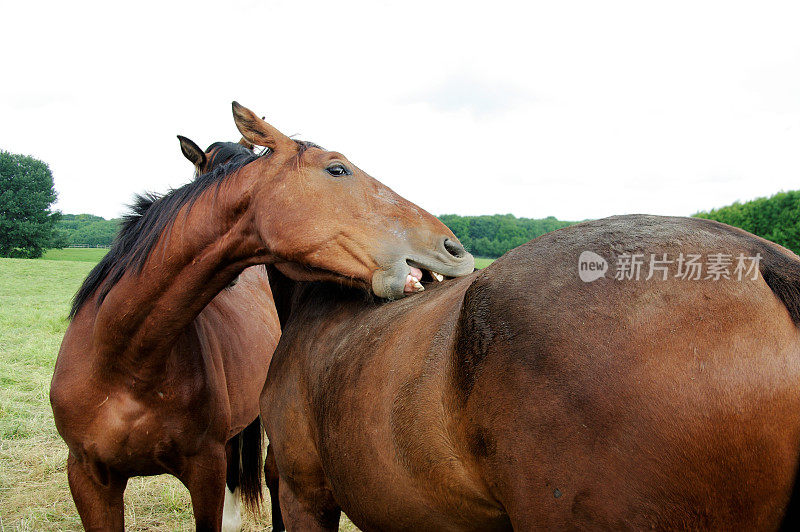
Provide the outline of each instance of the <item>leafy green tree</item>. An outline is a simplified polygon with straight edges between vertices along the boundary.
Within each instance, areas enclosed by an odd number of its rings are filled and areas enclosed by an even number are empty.
[[[54,227],[61,213],[51,211],[50,207],[57,197],[51,172],[47,164],[31,157],[15,154],[0,150],[0,256],[10,257],[36,258],[41,256],[44,249],[54,243]]]
[[[736,202],[731,205],[706,212],[701,212],[694,215],[697,217],[715,220],[740,228],[789,248],[796,253],[800,253],[800,191],[778,192],[769,198],[760,198],[744,203]]]

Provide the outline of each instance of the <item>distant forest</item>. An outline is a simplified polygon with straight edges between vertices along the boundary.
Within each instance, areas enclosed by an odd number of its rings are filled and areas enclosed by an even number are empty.
[[[694,216],[718,221],[741,228],[747,231],[779,244],[800,254],[800,191],[779,192],[769,198],[760,198],[743,203],[737,202],[731,205],[706,212],[697,213]]]
[[[115,219],[107,220],[99,216],[88,214],[63,214],[56,225],[57,234],[56,239],[63,247],[109,247],[117,232],[121,219]]]
[[[578,222],[561,221],[553,217],[540,219],[518,218],[510,214],[500,215],[466,216],[448,214],[439,217],[455,234],[468,250],[476,256],[493,258],[498,257],[509,250],[545,233],[571,225]],[[768,198],[760,198],[743,203],[737,202],[729,206],[695,214],[696,217],[711,219],[736,226],[784,246],[800,254],[800,191],[789,191],[776,194]],[[107,220],[98,216],[87,214],[74,215],[65,213],[57,223],[58,235],[56,241],[65,246],[110,246],[119,227],[120,219]]]
[[[469,216],[445,215],[438,217],[451,229],[470,252],[477,256],[486,257],[498,257],[507,251],[545,233],[575,223],[560,221],[552,217],[540,219],[517,218],[510,214],[503,215]],[[59,234],[57,241],[68,247],[108,247],[116,235],[121,219],[107,220],[101,217],[89,214],[64,214],[56,226]]]
[[[561,221],[553,217],[549,217],[541,219],[517,218],[511,214],[499,215],[465,216],[453,215],[439,215],[439,219],[449,227],[467,249],[475,256],[496,258],[513,248],[525,243],[534,238],[551,231],[571,225],[578,222]]]

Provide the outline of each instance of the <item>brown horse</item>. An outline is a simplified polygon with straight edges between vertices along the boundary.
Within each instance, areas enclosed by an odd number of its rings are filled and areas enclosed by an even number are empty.
[[[228,398],[235,408],[232,418],[232,431],[243,424],[248,427],[227,441],[226,448],[226,489],[224,500],[223,523],[226,530],[237,530],[241,522],[240,507],[240,485],[245,490],[246,502],[253,506],[260,500],[260,477],[253,474],[261,460],[261,429],[257,414],[258,399],[272,353],[279,337],[280,331],[264,267],[255,265],[245,270],[241,276],[243,282],[234,289],[232,283],[209,303],[189,326],[194,329],[179,337],[171,349],[190,359],[217,358],[224,357],[226,378],[240,380],[228,384],[236,385],[235,396]],[[113,249],[96,268],[96,272],[112,267],[119,262],[137,241],[149,210],[159,208],[157,197],[151,195],[139,198],[116,240]],[[221,143],[212,151],[217,166],[226,162],[252,159],[253,153],[239,144]],[[81,306],[87,292],[85,288],[103,280],[92,273],[87,280],[81,293],[76,297],[73,313]],[[246,331],[247,337],[241,337],[241,331]],[[250,473],[249,477],[241,475],[246,472]],[[243,464],[248,464],[246,469],[241,469]],[[253,382],[241,382],[243,378]],[[205,173],[209,168],[197,173]]]
[[[130,476],[171,473],[189,488],[197,529],[220,530],[222,522],[226,473],[226,443],[249,425],[260,436],[252,404],[247,401],[264,357],[248,358],[249,344],[266,345],[253,316],[269,305],[251,300],[246,308],[236,309],[232,303],[214,315],[203,310],[247,267],[272,263],[297,280],[331,280],[352,286],[369,287],[380,297],[402,297],[406,290],[418,290],[415,274],[423,268],[453,277],[472,270],[472,259],[435,218],[403,199],[350,163],[343,155],[290,139],[234,102],[235,123],[248,141],[271,149],[262,156],[251,156],[229,163],[156,200],[128,220],[108,256],[90,274],[75,299],[68,328],[58,356],[50,392],[56,426],[69,447],[68,479],[81,519],[87,529],[123,530],[123,491]],[[252,298],[267,298],[262,278],[245,274],[231,292],[253,283]],[[224,336],[220,332],[235,312],[246,318],[232,335]],[[261,485],[249,495],[243,483],[242,496],[257,505]],[[260,468],[243,462],[244,469]]]
[[[588,222],[541,236],[470,276],[446,282],[410,298],[384,304],[367,301],[360,294],[323,283],[297,283],[270,269],[270,280],[284,332],[269,369],[261,418],[276,452],[283,517],[288,530],[335,530],[341,509],[363,530],[699,529],[764,530],[779,528],[789,506],[800,449],[800,259],[785,249],[740,230],[711,221],[634,215]],[[588,283],[580,279],[578,264],[584,250],[601,256],[592,268],[606,275]],[[649,280],[646,263],[639,278],[625,268],[631,257],[646,261],[667,259]],[[687,258],[700,255],[710,271],[685,276]],[[716,256],[734,258],[725,275],[710,272]],[[738,256],[748,259],[746,275],[734,275]],[[617,271],[603,271],[602,261],[617,262]]]

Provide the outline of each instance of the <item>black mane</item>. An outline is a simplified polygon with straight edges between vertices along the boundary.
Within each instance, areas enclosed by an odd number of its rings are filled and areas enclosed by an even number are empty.
[[[235,157],[253,153],[251,150],[239,143],[227,142],[215,142],[208,146],[205,152],[207,154],[213,150],[215,150],[208,159],[207,164],[209,171],[215,170],[221,165],[229,162]]]
[[[98,305],[102,302],[109,292],[127,271],[140,272],[147,258],[161,235],[166,231],[170,230],[177,214],[183,206],[188,205],[190,209],[199,196],[213,185],[219,188],[224,178],[260,157],[243,146],[233,143],[216,143],[211,146],[221,144],[230,158],[226,163],[205,174],[199,176],[193,181],[162,196],[152,193],[136,195],[129,214],[125,215],[110,250],[89,274],[74,297],[69,315],[70,319],[74,318],[78,311],[93,294],[99,290]],[[270,152],[263,154],[268,156]]]

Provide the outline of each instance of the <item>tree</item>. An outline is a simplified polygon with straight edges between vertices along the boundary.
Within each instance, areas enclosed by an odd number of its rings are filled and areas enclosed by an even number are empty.
[[[736,202],[731,205],[706,212],[701,212],[693,215],[697,217],[715,220],[738,227],[789,248],[796,253],[800,253],[800,191],[794,191],[780,192],[768,198],[759,198],[744,203]]]
[[[54,227],[60,216],[60,212],[51,212],[50,207],[57,199],[52,174],[47,164],[31,157],[15,154],[0,150],[0,256],[35,258],[40,257],[44,249],[56,242],[57,237],[54,233]]]

